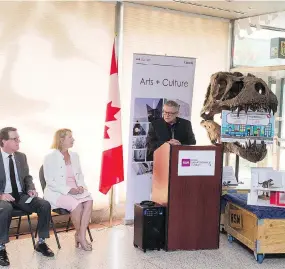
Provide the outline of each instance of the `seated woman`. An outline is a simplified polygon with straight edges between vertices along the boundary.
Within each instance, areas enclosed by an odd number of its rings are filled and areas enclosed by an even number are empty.
[[[90,220],[92,210],[93,200],[84,182],[84,177],[82,173],[78,154],[68,150],[73,146],[74,140],[71,129],[61,129],[55,132],[52,148],[54,150],[45,157],[43,167],[46,183],[46,187],[44,191],[44,199],[50,202],[52,208],[63,208],[71,212],[71,218],[76,230],[75,237],[75,244],[77,248],[80,244],[83,249],[87,251],[91,251],[92,247],[91,243],[87,242],[86,235],[87,228]]]

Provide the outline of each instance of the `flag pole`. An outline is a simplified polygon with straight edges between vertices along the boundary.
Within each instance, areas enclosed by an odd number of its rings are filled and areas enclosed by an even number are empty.
[[[115,47],[115,54],[117,57],[118,53],[118,44],[117,40],[118,34],[118,29],[120,29],[120,21],[121,3],[119,2],[116,3],[115,12],[115,30],[114,28],[115,39],[114,43]],[[109,227],[111,227],[113,226],[113,222],[114,204],[114,185],[112,185],[110,195],[110,204],[109,223]],[[118,66],[118,62],[117,62],[117,66]],[[116,60],[117,61],[117,58]]]
[[[110,195],[110,207],[109,222],[109,226],[112,227],[113,225],[113,213],[114,205],[113,201],[114,193],[114,188],[112,185]]]

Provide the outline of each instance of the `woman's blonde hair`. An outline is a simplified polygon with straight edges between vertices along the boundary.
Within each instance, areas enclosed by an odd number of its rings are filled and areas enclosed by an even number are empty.
[[[56,149],[61,150],[62,148],[61,138],[62,139],[66,137],[64,136],[66,136],[68,132],[69,132],[73,133],[72,132],[70,129],[65,128],[57,130],[55,134],[54,135],[53,141],[51,147],[52,149]]]

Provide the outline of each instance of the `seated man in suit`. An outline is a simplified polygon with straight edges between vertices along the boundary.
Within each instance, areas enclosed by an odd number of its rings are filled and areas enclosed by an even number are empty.
[[[32,176],[29,175],[29,169],[26,156],[25,154],[18,152],[20,140],[16,128],[11,127],[7,127],[0,130],[0,144],[1,148],[0,157],[0,266],[7,266],[10,264],[8,256],[6,251],[5,244],[9,242],[9,229],[11,221],[13,208],[18,208],[28,212],[34,212],[38,214],[38,228],[39,240],[36,245],[36,251],[40,252],[45,256],[51,257],[55,255],[45,242],[45,238],[49,238],[49,229],[51,214],[51,206],[48,202],[38,197],[33,182]],[[30,203],[25,203],[29,197],[34,197]]]
[[[159,147],[166,142],[170,143],[172,145],[195,145],[196,143],[195,136],[192,129],[191,122],[187,120],[177,117],[179,110],[179,105],[174,101],[169,100],[164,104],[163,109],[163,118],[153,121],[150,125],[148,135],[146,140],[147,150],[147,161],[153,161],[153,152]]]

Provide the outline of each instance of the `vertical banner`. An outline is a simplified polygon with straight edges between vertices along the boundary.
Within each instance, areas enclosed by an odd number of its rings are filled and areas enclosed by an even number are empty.
[[[192,58],[140,54],[134,54],[133,59],[132,88],[131,107],[131,111],[130,115],[131,119],[127,179],[126,213],[125,218],[126,222],[134,220],[134,204],[146,200],[151,200],[152,175],[153,163],[147,159],[146,152],[146,139],[150,122],[162,117],[162,112],[163,104],[168,100],[175,100],[180,106],[180,110],[179,117],[190,120],[194,78],[196,60]]]

